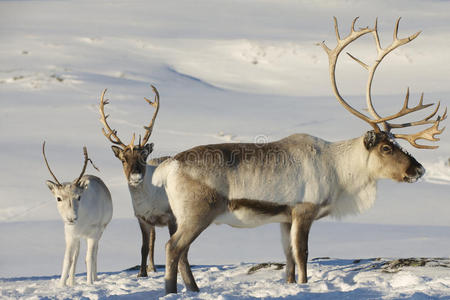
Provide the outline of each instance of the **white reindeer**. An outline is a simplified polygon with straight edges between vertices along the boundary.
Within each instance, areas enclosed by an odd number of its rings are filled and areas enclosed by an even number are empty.
[[[156,170],[152,180],[155,185],[165,186],[171,207],[177,221],[177,230],[166,244],[166,264],[165,283],[166,293],[177,293],[177,267],[180,256],[186,256],[190,245],[211,223],[226,224],[236,227],[252,227],[274,222],[281,223],[282,243],[287,260],[286,279],[289,283],[295,282],[295,264],[297,264],[299,276],[298,282],[307,283],[308,234],[313,221],[325,216],[342,216],[363,211],[372,206],[376,196],[377,179],[386,178],[401,182],[414,182],[424,174],[425,169],[396,143],[395,138],[407,139],[416,148],[435,148],[436,146],[418,145],[416,139],[439,140],[433,136],[443,132],[437,128],[447,112],[433,120],[439,106],[429,115],[420,121],[394,125],[390,121],[427,107],[433,104],[422,105],[422,98],[417,106],[408,108],[409,92],[400,111],[387,117],[380,117],[372,105],[370,90],[374,72],[381,61],[389,52],[417,37],[418,33],[403,39],[397,39],[398,20],[395,29],[393,43],[383,50],[380,45],[377,32],[377,26],[355,30],[355,18],[348,36],[341,40],[335,18],[337,45],[332,51],[324,43],[320,44],[329,56],[330,75],[334,93],[340,103],[349,111],[372,126],[373,130],[357,138],[339,142],[330,142],[305,134],[295,134],[278,141],[262,145],[241,143],[235,143],[199,146],[178,154],[162,163]],[[369,71],[367,90],[367,102],[371,118],[352,108],[339,94],[335,78],[335,68],[339,53],[354,40],[368,33],[373,33],[377,45],[378,57],[370,66],[353,57],[358,62]],[[426,124],[434,125],[416,134],[391,134],[391,129]],[[187,290],[199,291],[193,276],[183,276]],[[186,270],[180,269],[182,273],[191,274]],[[384,131],[377,125],[383,123]]]
[[[97,262],[98,244],[103,232],[110,221],[112,217],[113,210],[111,196],[109,190],[100,178],[92,175],[84,175],[89,160],[86,147],[84,147],[84,165],[80,176],[72,182],[68,182],[60,183],[49,167],[47,159],[45,155],[45,141],[43,144],[43,154],[45,162],[50,173],[56,182],[46,181],[47,185],[57,200],[57,208],[63,220],[64,224],[66,246],[60,284],[62,286],[68,285],[73,287],[76,264],[79,252],[81,238],[86,239],[87,243],[86,263],[87,269],[87,283],[92,285],[92,282],[97,280]]]
[[[155,111],[149,125],[144,127],[146,131],[143,140],[139,139],[139,145],[134,145],[135,136],[134,133],[130,144],[126,145],[118,138],[116,130],[111,129],[107,122],[104,110],[104,106],[109,103],[104,97],[107,89],[102,92],[99,108],[103,126],[102,131],[109,141],[113,143],[112,149],[115,155],[122,163],[123,168],[128,184],[135,216],[138,220],[142,235],[141,258],[140,270],[137,277],[147,277],[147,271],[153,272],[156,271],[154,263],[155,226],[168,226],[170,235],[174,233],[176,228],[175,220],[169,206],[168,198],[164,189],[153,185],[152,180],[153,173],[157,166],[168,157],[155,158],[146,163],[147,158],[153,149],[153,143],[147,143],[152,131],[155,119],[159,110],[159,94],[156,88],[152,86],[155,96],[155,101],[144,98],[149,104],[155,107]],[[147,257],[149,257],[149,265],[147,266]]]

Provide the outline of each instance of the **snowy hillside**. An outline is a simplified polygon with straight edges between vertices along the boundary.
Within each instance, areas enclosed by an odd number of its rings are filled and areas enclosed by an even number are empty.
[[[124,142],[129,142],[133,132],[140,134],[153,112],[142,98],[153,96],[149,84],[156,85],[161,95],[161,107],[151,139],[155,145],[152,157],[171,155],[199,144],[239,141],[273,141],[297,132],[304,132],[332,141],[354,138],[369,130],[368,126],[345,111],[335,100],[330,87],[326,54],[315,43],[325,40],[332,46],[335,41],[332,16],[337,16],[343,34],[347,34],[352,18],[359,16],[358,26],[372,26],[378,15],[382,46],[390,43],[396,18],[402,16],[398,35],[402,38],[422,29],[419,38],[391,54],[376,74],[373,88],[376,107],[383,113],[392,113],[400,108],[407,87],[411,87],[411,103],[417,102],[423,90],[426,103],[440,101],[444,106],[449,104],[450,51],[450,1],[361,1],[279,1],[271,0],[221,1],[217,0],[177,1],[31,1],[0,1],[0,152],[3,158],[0,172],[0,298],[151,298],[163,296],[163,273],[161,269],[148,280],[135,278],[135,271],[123,271],[139,262],[140,235],[120,162],[115,158],[101,129],[97,107],[102,90],[108,88],[110,122]],[[368,259],[380,256],[382,260],[411,257],[450,257],[450,132],[443,132],[438,150],[419,150],[402,143],[427,169],[424,179],[414,185],[381,181],[375,206],[366,213],[341,220],[326,219],[313,225],[310,241],[310,257],[332,257],[310,262],[310,285],[284,285],[281,270],[263,269],[252,275],[245,274],[255,263],[284,262],[277,225],[241,230],[218,225],[209,228],[191,248],[190,257],[201,290],[201,294],[182,293],[184,299],[237,299],[297,297],[335,299],[340,297],[359,298],[446,298],[450,293],[450,268],[432,262],[423,267],[409,266],[386,274],[378,261]],[[42,158],[41,145],[45,139],[48,158],[57,177],[64,181],[74,180],[82,166],[82,148],[85,144],[100,173],[89,167],[88,172],[102,177],[112,193],[114,208],[113,220],[100,243],[99,266],[101,281],[90,287],[83,284],[83,249],[78,266],[77,288],[60,289],[56,287],[64,250],[63,226],[56,209],[56,204],[44,182],[50,178]],[[344,56],[337,70],[342,92],[356,108],[363,109],[366,73],[360,66]],[[371,57],[375,50],[372,39],[365,38],[348,50],[363,58]],[[165,228],[157,230],[156,263],[164,264],[164,244],[169,237]]]

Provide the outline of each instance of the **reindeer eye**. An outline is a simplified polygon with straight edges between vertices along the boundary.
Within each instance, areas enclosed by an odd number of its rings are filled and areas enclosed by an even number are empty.
[[[63,200],[59,197],[57,197],[57,201],[60,202]]]
[[[390,153],[392,152],[392,148],[388,145],[383,145],[381,149],[382,149],[382,152],[386,153]]]

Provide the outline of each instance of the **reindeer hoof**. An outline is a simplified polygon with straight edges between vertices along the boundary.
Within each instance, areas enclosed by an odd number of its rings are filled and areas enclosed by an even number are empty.
[[[299,279],[299,283],[302,284],[306,284],[307,282],[307,278],[301,278],[303,279]]]
[[[147,272],[157,272],[156,267],[153,266],[153,267],[148,266],[147,268]]]

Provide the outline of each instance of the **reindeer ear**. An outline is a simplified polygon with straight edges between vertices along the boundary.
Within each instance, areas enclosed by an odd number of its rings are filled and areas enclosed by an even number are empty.
[[[82,179],[77,183],[78,187],[83,188],[81,189],[86,189],[89,183],[89,179],[84,178]],[[75,181],[74,182],[75,184]]]
[[[154,144],[152,143],[148,143],[150,144],[146,144],[144,147],[145,150],[147,150],[148,154],[152,153]]]
[[[57,184],[49,180],[47,180],[46,183],[48,187],[51,191],[53,193],[57,186]]]
[[[111,148],[113,152],[117,158],[122,159],[121,155],[123,151],[120,147],[115,146],[111,146]]]
[[[376,132],[372,130],[373,131],[369,131],[365,134],[364,141],[365,148],[368,150],[372,149],[378,142],[378,137]]]

